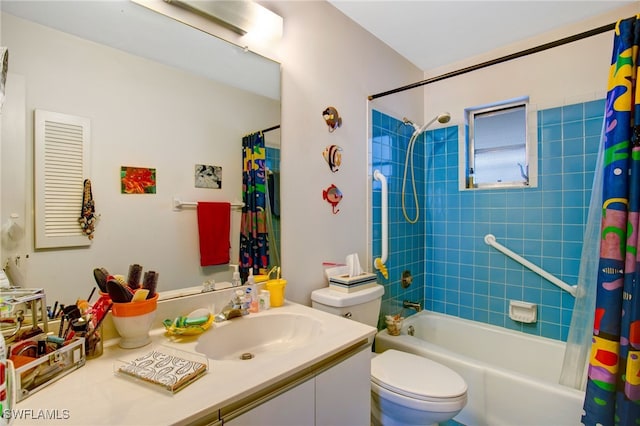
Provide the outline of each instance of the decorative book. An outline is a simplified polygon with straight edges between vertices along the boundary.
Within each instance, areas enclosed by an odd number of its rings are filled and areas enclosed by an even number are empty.
[[[153,351],[142,356],[119,367],[118,371],[125,374],[160,386],[174,393],[180,390],[206,373],[207,369],[207,365],[200,362],[186,359],[176,355],[164,353],[154,349]]]

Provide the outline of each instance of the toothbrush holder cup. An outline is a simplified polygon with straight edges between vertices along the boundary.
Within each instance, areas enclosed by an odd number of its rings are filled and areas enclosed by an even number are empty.
[[[114,302],[112,308],[112,317],[114,325],[121,338],[118,346],[124,348],[137,348],[147,345],[151,340],[149,332],[156,315],[158,294],[156,293],[152,298],[137,302],[117,303]]]
[[[284,304],[285,292],[285,288],[287,284],[287,280],[283,279],[274,279],[268,280],[265,284],[265,288],[269,291],[270,295],[270,307],[279,307]]]

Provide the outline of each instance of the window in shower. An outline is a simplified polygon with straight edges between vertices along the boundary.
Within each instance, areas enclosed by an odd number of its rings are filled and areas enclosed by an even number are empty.
[[[535,115],[529,111],[529,103],[528,96],[487,105],[479,106],[465,109],[465,150],[464,163],[461,168],[461,189],[519,188],[537,186],[537,152]]]

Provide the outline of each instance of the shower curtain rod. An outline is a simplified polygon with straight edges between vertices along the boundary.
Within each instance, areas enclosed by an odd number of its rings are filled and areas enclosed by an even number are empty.
[[[368,100],[372,100],[392,94],[415,88],[481,69],[483,68],[526,56],[590,37],[596,35],[615,29],[617,23],[612,23],[603,26],[537,46],[474,65],[450,72],[401,87],[387,91],[368,96]]]
[[[271,131],[276,130],[280,128],[280,125],[277,125],[261,130],[262,133],[265,133]]]

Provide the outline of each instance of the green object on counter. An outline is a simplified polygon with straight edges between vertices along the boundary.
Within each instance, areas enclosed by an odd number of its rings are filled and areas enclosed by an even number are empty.
[[[209,328],[214,318],[212,314],[206,314],[208,315],[195,317],[185,316],[180,316],[174,319],[164,319],[163,324],[170,334],[183,335],[194,335],[202,332]]]
[[[206,323],[209,318],[208,316],[196,317],[197,318],[183,317],[183,316],[176,319],[177,324],[176,325],[180,327],[199,325]]]

